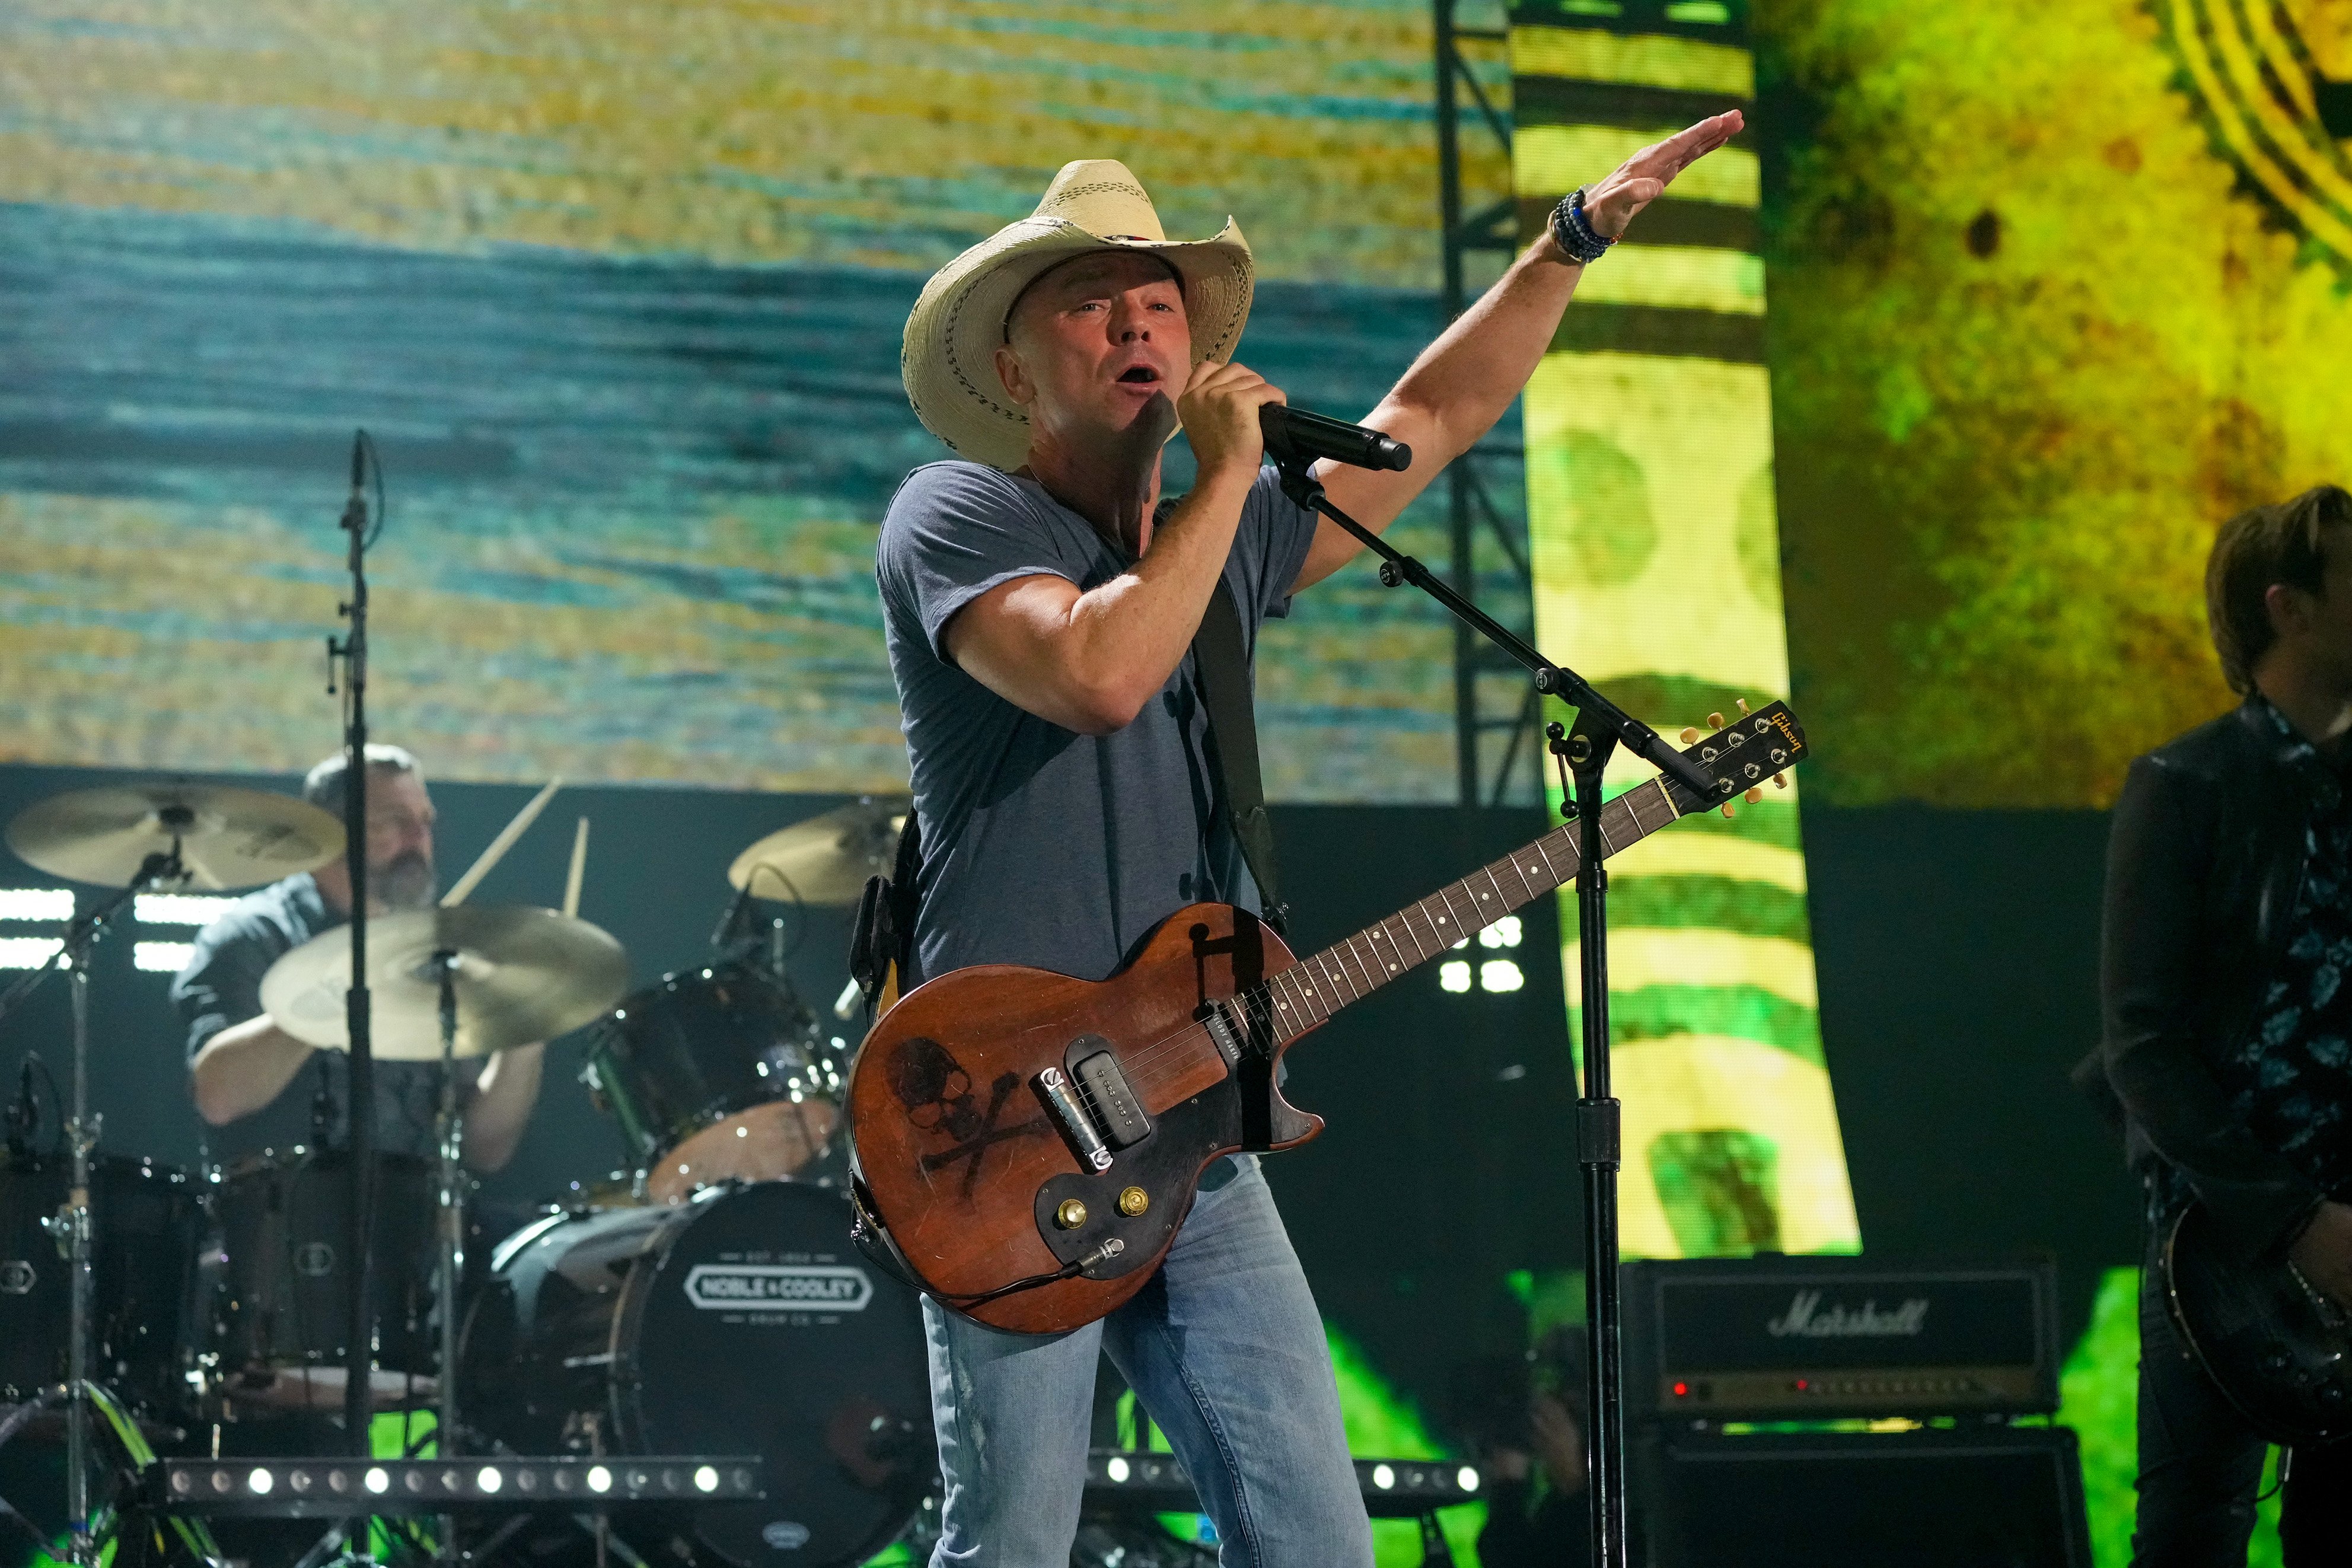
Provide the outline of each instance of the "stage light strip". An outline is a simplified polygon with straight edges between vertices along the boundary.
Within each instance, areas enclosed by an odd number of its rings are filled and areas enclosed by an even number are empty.
[[[142,894],[134,900],[134,917],[141,924],[203,927],[220,918],[240,900],[236,897],[215,895],[168,894]]]
[[[433,1512],[491,1506],[509,1508],[537,1503],[583,1509],[648,1503],[747,1502],[763,1498],[759,1458],[747,1456],[651,1456],[599,1460],[566,1456],[500,1456],[442,1460],[275,1458],[156,1461],[146,1468],[139,1483],[146,1500],[171,1512],[213,1516],[325,1517]]]
[[[187,967],[194,958],[194,945],[188,942],[139,942],[133,945],[133,965],[142,972],[176,973]]]
[[[58,948],[58,941],[50,937],[29,937],[0,936],[0,970],[26,970],[40,967],[48,963]]]
[[[76,911],[75,894],[68,889],[0,888],[0,921],[61,923],[72,919]]]
[[[1788,655],[1780,600],[1762,263],[1752,216],[1761,180],[1746,136],[1678,177],[1653,230],[1587,270],[1563,328],[1529,386],[1525,405],[1530,525],[1538,643],[1558,649],[1642,717],[1668,733],[1788,691]],[[1714,816],[1671,826],[1612,865],[1612,1027],[1624,1119],[1622,1243],[1631,1257],[1856,1249],[1860,1240],[1821,1039],[1795,786],[1727,821]],[[1567,11],[1514,30],[1514,185],[1529,234],[1561,194],[1601,175],[1665,130],[1753,93],[1753,60],[1727,20],[1717,37],[1694,36],[1698,11],[1685,6],[1662,23]],[[1561,900],[1571,1039],[1579,1020],[1573,898]],[[1654,771],[1621,752],[1610,781],[1622,786]]]

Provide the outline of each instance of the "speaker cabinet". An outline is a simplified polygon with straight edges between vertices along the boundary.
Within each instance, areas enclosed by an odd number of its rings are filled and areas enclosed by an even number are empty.
[[[1633,1473],[1636,1544],[1649,1568],[2091,1568],[2078,1449],[2068,1428],[1986,1426],[1963,1430],[1741,1435],[1653,1429],[1636,1441]]]

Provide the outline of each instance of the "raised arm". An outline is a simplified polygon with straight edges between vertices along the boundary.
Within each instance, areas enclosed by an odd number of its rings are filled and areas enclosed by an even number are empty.
[[[1503,277],[1429,346],[1363,423],[1411,446],[1415,462],[1404,472],[1378,472],[1325,462],[1318,473],[1334,504],[1369,527],[1382,530],[1452,461],[1481,438],[1511,405],[1547,352],[1584,268],[1559,248],[1548,230],[1525,249]],[[1587,193],[1586,212],[1598,233],[1614,238],[1684,168],[1729,140],[1745,123],[1739,111],[1732,110],[1640,151]],[[1345,564],[1362,546],[1325,519],[1293,588],[1308,586]],[[1618,257],[1609,266],[1639,265]]]
[[[957,665],[1001,697],[1044,719],[1081,734],[1107,734],[1125,727],[1164,684],[1193,639],[1229,551],[1244,502],[1264,458],[1256,407],[1281,399],[1281,394],[1241,365],[1203,363],[1178,402],[1200,466],[1196,486],[1150,536],[1133,568],[1083,593],[1066,578],[1046,574],[1020,577],[993,587],[958,611],[944,630],[944,647]]]

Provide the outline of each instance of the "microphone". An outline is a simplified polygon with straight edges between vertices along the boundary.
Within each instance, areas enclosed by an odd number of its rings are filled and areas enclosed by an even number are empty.
[[[745,886],[738,891],[711,933],[709,946],[723,950],[740,939],[740,926],[753,901],[748,877]]]
[[[351,500],[354,505],[362,501],[363,483],[363,432],[355,429],[352,453],[350,480],[351,486]]]
[[[1278,463],[1301,465],[1319,458],[1351,466],[1378,470],[1405,470],[1412,464],[1412,448],[1375,430],[1294,407],[1268,404],[1258,408],[1267,454]]]

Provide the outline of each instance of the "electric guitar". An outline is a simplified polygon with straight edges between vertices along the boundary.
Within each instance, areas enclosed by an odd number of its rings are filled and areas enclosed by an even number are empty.
[[[2230,1402],[2259,1434],[2278,1445],[2311,1445],[2352,1436],[2352,1315],[2309,1283],[2289,1260],[2242,1266],[2226,1255],[2215,1235],[2212,1216],[2200,1205],[2192,1205],[2175,1224],[2163,1251],[2163,1279],[2168,1309],[2193,1354]]]
[[[1208,1162],[1233,1152],[1287,1149],[1315,1137],[1323,1121],[1291,1106],[1275,1088],[1276,1067],[1290,1044],[1347,1005],[1575,877],[1581,825],[1572,821],[1372,926],[1300,961],[1255,916],[1226,904],[1195,903],[1162,921],[1122,971],[1097,984],[1019,965],[974,966],[931,979],[882,1015],[859,1048],[848,1088],[858,1239],[946,1306],[994,1328],[1034,1333],[1066,1331],[1109,1313],[1141,1288],[1173,1241]],[[1664,773],[1619,795],[1601,810],[1601,839],[1612,854],[1685,816],[1728,805],[1806,755],[1804,734],[1785,703],[1777,701],[1698,740],[1685,752],[1713,788],[1705,799]]]

